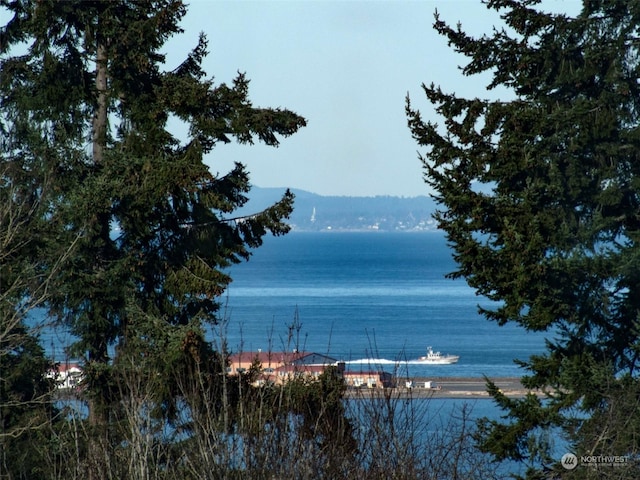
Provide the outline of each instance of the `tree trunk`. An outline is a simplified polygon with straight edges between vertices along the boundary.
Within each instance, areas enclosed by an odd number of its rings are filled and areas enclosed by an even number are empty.
[[[104,155],[106,146],[107,112],[108,101],[107,97],[108,61],[106,41],[101,32],[101,23],[98,18],[97,33],[95,82],[96,94],[95,110],[92,121],[92,151],[94,166],[99,168],[104,162]],[[89,449],[94,451],[89,451],[89,469],[88,473],[91,480],[97,480],[104,477],[109,468],[109,462],[100,454],[109,451],[108,425],[108,415],[106,411],[103,385],[91,385],[92,389],[98,390],[91,392],[88,402],[88,418],[93,437]],[[105,362],[107,357],[106,344],[93,345],[93,351],[89,358],[89,362]],[[97,219],[101,226],[100,236],[108,238],[109,222],[109,215],[99,211]],[[105,253],[103,249],[96,259],[97,265],[105,261]],[[102,308],[93,315],[106,315]]]
[[[96,86],[97,100],[96,109],[93,118],[92,131],[93,129],[92,148],[93,158],[95,165],[99,165],[103,163],[106,138],[107,114],[107,51],[104,39],[98,30],[97,36],[96,75]],[[97,29],[100,30],[100,22]]]

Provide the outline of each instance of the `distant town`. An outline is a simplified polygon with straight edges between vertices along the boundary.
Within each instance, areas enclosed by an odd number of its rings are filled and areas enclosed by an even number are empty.
[[[370,197],[324,196],[301,190],[291,189],[296,197],[294,211],[289,221],[294,231],[383,231],[406,232],[436,231],[436,224],[431,216],[436,208],[434,200],[427,196],[409,197],[380,196]],[[285,188],[262,188],[254,186],[249,195],[251,199],[243,209],[243,213],[247,214],[262,210],[279,199],[284,192]]]

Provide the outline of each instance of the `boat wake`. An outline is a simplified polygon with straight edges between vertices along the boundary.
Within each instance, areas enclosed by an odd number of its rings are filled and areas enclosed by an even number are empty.
[[[363,359],[359,359],[355,360],[345,361],[346,364],[370,364],[375,365],[379,364],[382,365],[386,365],[393,364],[391,365],[399,364],[403,364],[407,362],[403,361],[400,361],[384,359],[376,358],[365,358]]]
[[[448,365],[443,363],[433,363],[431,364],[427,363],[423,360],[418,359],[408,360],[392,360],[381,358],[365,358],[355,360],[345,361],[345,364],[356,364],[379,365]]]

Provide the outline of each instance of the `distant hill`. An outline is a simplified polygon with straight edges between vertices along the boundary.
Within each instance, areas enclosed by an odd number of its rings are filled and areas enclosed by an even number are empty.
[[[408,197],[380,196],[371,197],[323,196],[302,190],[291,189],[296,196],[294,211],[289,222],[295,231],[321,231],[325,230],[346,231],[426,231],[435,229],[435,223],[431,217],[435,209],[435,202],[428,196]],[[286,188],[262,188],[254,186],[249,193],[250,200],[240,213],[245,214],[259,211],[278,200],[285,193]]]

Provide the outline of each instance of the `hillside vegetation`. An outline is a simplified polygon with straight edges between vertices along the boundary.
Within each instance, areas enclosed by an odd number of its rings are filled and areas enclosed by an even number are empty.
[[[387,196],[362,197],[350,196],[323,196],[302,190],[291,189],[295,196],[294,210],[289,221],[294,231],[428,231],[437,229],[432,217],[436,205],[431,198],[426,196],[409,197]],[[254,186],[251,191],[252,197],[242,212],[260,211],[280,198],[286,189],[272,188],[262,188]]]

